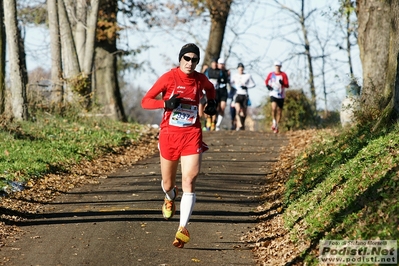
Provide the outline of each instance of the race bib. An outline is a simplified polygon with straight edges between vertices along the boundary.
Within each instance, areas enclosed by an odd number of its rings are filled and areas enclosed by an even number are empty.
[[[181,105],[172,111],[169,121],[169,124],[173,126],[182,127],[186,127],[195,124],[197,117],[198,112],[197,110],[197,106],[190,105],[186,104],[181,104]]]

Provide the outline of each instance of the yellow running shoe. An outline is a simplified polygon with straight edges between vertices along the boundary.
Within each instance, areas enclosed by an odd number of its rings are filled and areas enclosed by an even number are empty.
[[[209,116],[206,120],[206,127],[209,131],[210,130],[212,122],[211,123],[211,119]]]
[[[175,247],[182,248],[184,247],[184,244],[188,243],[190,239],[190,236],[188,231],[185,227],[181,226],[180,226],[176,234],[175,239],[173,242],[173,244]]]
[[[175,196],[173,200],[168,200],[165,196],[164,202],[162,206],[162,211],[163,217],[167,220],[173,217],[175,213],[176,209],[175,202],[174,202],[177,197],[178,193],[178,191],[177,187],[174,187],[175,192]]]
[[[211,131],[215,131],[215,123],[211,123],[210,131],[211,129]]]

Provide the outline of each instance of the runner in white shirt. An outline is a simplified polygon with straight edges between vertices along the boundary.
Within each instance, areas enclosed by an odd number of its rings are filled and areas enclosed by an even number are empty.
[[[254,88],[256,85],[252,78],[251,74],[244,73],[244,65],[240,62],[237,67],[238,72],[232,77],[231,82],[231,86],[237,90],[235,97],[236,121],[237,125],[236,130],[245,130],[245,121],[247,112],[248,100],[249,99],[248,90],[250,88]]]

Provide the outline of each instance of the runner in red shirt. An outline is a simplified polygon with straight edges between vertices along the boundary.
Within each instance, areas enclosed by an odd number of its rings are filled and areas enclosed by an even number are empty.
[[[272,118],[273,120],[271,129],[275,133],[279,133],[279,123],[281,119],[285,96],[285,90],[289,88],[289,83],[287,75],[285,72],[281,71],[282,64],[279,60],[274,63],[275,67],[275,71],[268,74],[265,81],[266,86],[270,92],[270,99],[272,107]]]
[[[215,99],[215,89],[213,85],[204,74],[194,71],[200,60],[200,50],[195,44],[189,43],[182,47],[179,54],[179,67],[172,69],[161,76],[143,98],[141,104],[144,109],[165,109],[160,127],[159,144],[162,180],[161,185],[165,195],[164,203],[162,207],[162,212],[165,219],[171,219],[175,212],[175,202],[178,192],[176,185],[176,176],[179,160],[181,160],[182,184],[183,193],[180,205],[180,224],[173,243],[174,246],[181,248],[191,239],[186,228],[195,204],[195,182],[200,170],[202,155],[208,148],[202,140],[202,130],[198,111],[198,107],[204,91],[208,100],[204,112],[209,115],[216,115],[217,107]],[[157,97],[161,94],[162,98]]]

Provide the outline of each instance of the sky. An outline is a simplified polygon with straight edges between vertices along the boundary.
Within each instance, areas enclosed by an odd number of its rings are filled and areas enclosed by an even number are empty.
[[[291,89],[303,89],[309,96],[309,89],[307,83],[307,73],[304,57],[294,57],[295,53],[300,52],[299,47],[292,44],[300,42],[301,34],[298,22],[294,21],[292,13],[282,10],[276,5],[274,0],[237,0],[230,12],[223,44],[222,55],[226,60],[226,66],[234,75],[238,62],[245,64],[245,71],[251,74],[257,86],[248,92],[254,107],[265,102],[268,97],[268,92],[263,81],[269,72],[274,70],[273,62],[278,60],[283,62],[282,70],[288,74]],[[130,27],[127,18],[119,17],[120,23],[125,26],[121,32],[118,47],[124,49],[134,49],[144,44],[152,47],[130,60],[143,64],[143,70],[135,72],[126,72],[124,77],[131,86],[140,88],[145,91],[149,89],[159,76],[178,64],[177,59],[180,48],[186,43],[191,42],[197,43],[201,49],[202,59],[207,42],[210,26],[206,19],[179,25],[172,30],[168,27],[139,31]],[[330,62],[326,71],[326,85],[328,96],[328,109],[335,110],[339,109],[341,101],[346,97],[345,88],[349,82],[348,75],[349,69],[346,60],[345,53],[337,48],[337,44],[343,44],[342,32],[338,31],[334,25],[335,18],[331,16],[328,7],[332,5],[337,10],[338,1],[323,0],[313,1],[307,0],[305,6],[306,11],[317,9],[312,15],[309,21],[309,34],[311,42],[311,52],[314,57],[321,54],[316,37],[315,31],[322,44],[328,43],[325,54],[330,54]],[[47,29],[43,27],[35,27],[26,29],[27,64],[30,71],[38,66],[45,68],[50,68],[49,35]],[[314,65],[316,80],[318,107],[324,109],[322,82],[320,74],[321,60],[315,60]],[[361,80],[361,65],[357,46],[352,48],[355,76]],[[299,12],[299,0],[281,0],[280,3]],[[200,71],[202,64],[202,60],[195,70]]]

